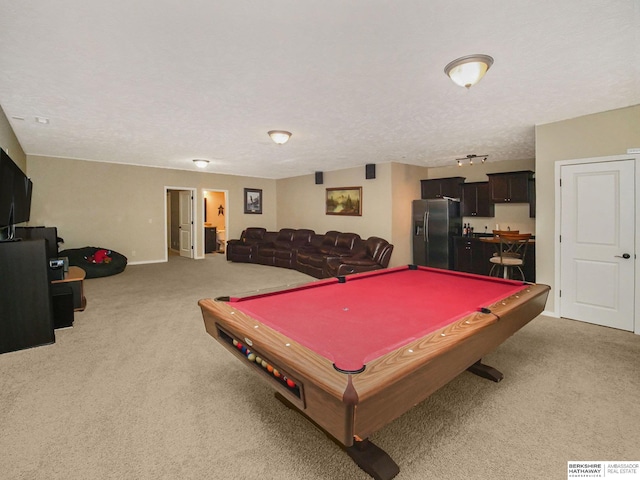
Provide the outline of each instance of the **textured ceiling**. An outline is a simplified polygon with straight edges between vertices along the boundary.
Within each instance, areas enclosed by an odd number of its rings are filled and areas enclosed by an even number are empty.
[[[453,165],[455,158],[475,153],[490,155],[489,162],[534,158],[534,125],[640,104],[640,0],[559,0],[555,1],[495,0],[321,0],[114,0],[106,1],[86,0],[0,0],[0,104],[27,154],[196,170],[192,158],[209,159],[208,172],[275,178],[283,178],[374,163],[397,162],[428,166]],[[443,72],[444,65],[455,58],[474,53],[490,54],[496,61],[483,80],[468,91],[452,83]],[[294,132],[290,142],[279,147],[266,134],[274,128]],[[48,125],[34,121],[37,116],[49,118]]]

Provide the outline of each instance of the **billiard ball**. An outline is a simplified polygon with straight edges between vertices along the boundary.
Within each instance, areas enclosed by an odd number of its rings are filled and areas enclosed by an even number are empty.
[[[255,362],[256,357],[254,353],[250,353],[247,357],[248,360],[253,362],[254,360]]]

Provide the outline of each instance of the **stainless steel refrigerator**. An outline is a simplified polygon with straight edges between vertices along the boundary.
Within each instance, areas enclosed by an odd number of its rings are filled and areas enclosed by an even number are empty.
[[[460,203],[458,199],[443,198],[439,199],[417,200],[412,201],[412,214],[413,264],[445,269],[453,269],[453,237],[461,235],[462,231],[462,219],[460,213]]]

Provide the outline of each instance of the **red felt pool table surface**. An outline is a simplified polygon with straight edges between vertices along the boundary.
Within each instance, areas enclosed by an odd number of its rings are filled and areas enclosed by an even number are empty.
[[[230,304],[259,321],[330,360],[341,370],[356,371],[365,367],[368,362],[482,308],[488,306],[525,288],[521,282],[421,267],[414,269],[401,267],[348,277],[343,284],[336,278],[278,292],[230,299]]]

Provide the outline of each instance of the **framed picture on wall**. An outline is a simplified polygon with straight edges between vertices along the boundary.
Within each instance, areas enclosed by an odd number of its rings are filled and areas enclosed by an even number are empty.
[[[340,187],[338,188],[326,188],[326,195],[325,206],[327,215],[362,216],[362,187]]]
[[[262,214],[262,189],[256,189],[244,188],[244,214]]]

